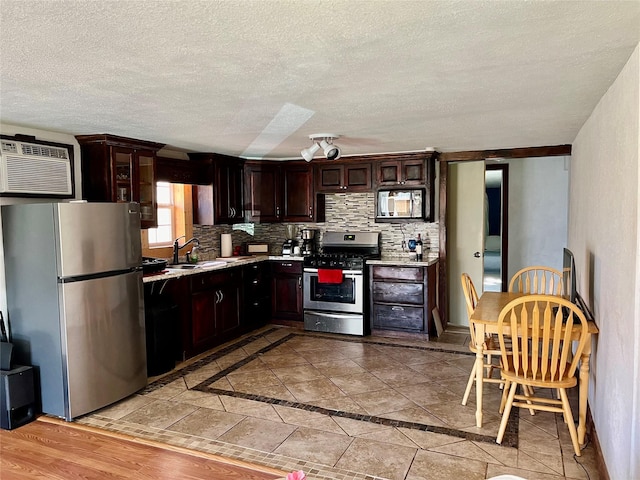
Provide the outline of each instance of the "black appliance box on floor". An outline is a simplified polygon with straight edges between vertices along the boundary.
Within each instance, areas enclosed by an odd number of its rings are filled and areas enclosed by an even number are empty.
[[[10,370],[0,370],[0,426],[2,429],[9,430],[19,427],[34,420],[36,411],[34,387],[35,388],[33,366],[15,366]]]

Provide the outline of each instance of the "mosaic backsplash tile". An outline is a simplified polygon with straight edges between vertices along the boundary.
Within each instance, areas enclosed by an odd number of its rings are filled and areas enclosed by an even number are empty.
[[[374,193],[340,193],[326,195],[326,223],[295,223],[298,230],[307,228],[316,230],[316,241],[320,245],[325,231],[365,231],[381,233],[381,246],[383,255],[403,255],[402,242],[417,238],[418,233],[422,235],[425,251],[428,247],[432,253],[438,251],[438,235],[439,223],[432,222],[375,223],[375,202]],[[200,239],[204,255],[212,258],[220,255],[220,234],[231,233],[233,245],[241,245],[245,243],[269,243],[269,254],[278,255],[282,252],[282,244],[286,236],[286,226],[292,224],[254,224],[254,237],[243,231],[233,230],[231,225],[212,226],[194,225],[194,236]]]

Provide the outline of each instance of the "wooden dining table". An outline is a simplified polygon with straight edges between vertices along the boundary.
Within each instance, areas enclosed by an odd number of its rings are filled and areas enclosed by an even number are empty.
[[[470,319],[475,326],[476,337],[475,342],[477,349],[475,365],[476,379],[476,427],[482,427],[483,413],[483,380],[484,357],[483,346],[485,342],[485,335],[498,333],[498,320],[500,312],[509,302],[524,295],[520,293],[504,292],[483,292]],[[588,319],[588,332],[586,344],[581,355],[579,371],[579,387],[578,440],[580,444],[584,444],[586,431],[586,418],[591,348],[592,344],[592,335],[597,334],[599,330],[589,314]],[[574,326],[576,341],[580,323]]]

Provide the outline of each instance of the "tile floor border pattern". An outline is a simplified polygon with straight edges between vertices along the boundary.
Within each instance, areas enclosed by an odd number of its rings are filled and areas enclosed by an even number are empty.
[[[217,359],[235,351],[249,344],[258,339],[262,339],[267,335],[275,332],[279,330],[278,328],[271,328],[257,334],[253,334],[233,342],[206,356],[180,368],[174,370],[153,381],[138,393],[144,395],[152,392],[169,384],[185,375],[193,372]]]
[[[332,417],[340,417],[387,426],[417,430],[447,435],[474,441],[490,443],[495,443],[496,437],[458,430],[450,428],[388,418],[372,415],[366,415],[320,407],[305,403],[286,400],[243,392],[212,388],[208,387],[229,374],[253,361],[262,355],[296,337],[303,336],[313,336],[295,333],[290,333],[284,337],[266,346],[242,359],[219,372],[190,389],[213,394],[245,399],[275,405],[293,408],[318,413]],[[519,409],[512,409],[502,443],[506,447],[518,448]],[[427,351],[433,351],[465,355],[473,355],[470,353],[419,346],[401,345],[383,342],[362,342],[356,339],[333,338],[330,340],[357,343],[362,343]],[[235,344],[229,346],[224,349],[225,354],[244,346],[261,337],[261,335],[254,335],[249,342],[241,339],[237,348],[232,348]],[[208,361],[214,360],[218,356],[214,354],[207,357]],[[199,367],[205,365],[199,361]],[[265,335],[273,331],[264,332]]]
[[[308,461],[297,459],[276,453],[264,452],[245,447],[174,431],[168,432],[162,429],[136,424],[128,423],[122,420],[116,420],[97,414],[77,419],[77,423],[107,431],[188,449],[276,469],[288,472],[303,470],[309,480],[385,480],[381,477],[352,471]]]

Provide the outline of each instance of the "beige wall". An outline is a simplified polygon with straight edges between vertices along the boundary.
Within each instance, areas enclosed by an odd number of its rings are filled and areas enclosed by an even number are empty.
[[[576,258],[578,289],[592,310],[600,330],[592,355],[589,403],[609,474],[612,479],[640,478],[640,311],[639,206],[640,200],[638,163],[640,147],[640,44],[618,77],[597,105],[573,142],[570,181],[568,243]]]

